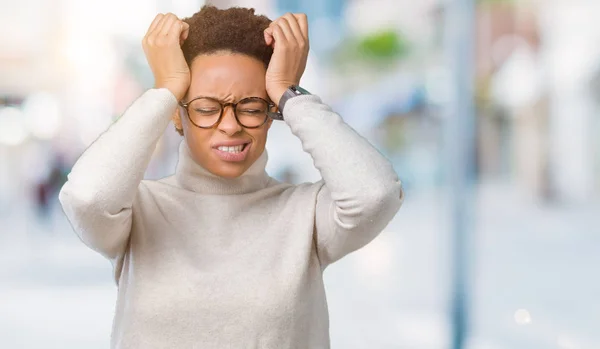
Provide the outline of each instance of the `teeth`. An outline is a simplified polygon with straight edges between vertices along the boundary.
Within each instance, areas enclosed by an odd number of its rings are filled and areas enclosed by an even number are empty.
[[[218,149],[222,151],[233,153],[238,153],[242,151],[243,147],[243,145],[239,145],[237,146],[228,147],[226,146],[219,146]]]

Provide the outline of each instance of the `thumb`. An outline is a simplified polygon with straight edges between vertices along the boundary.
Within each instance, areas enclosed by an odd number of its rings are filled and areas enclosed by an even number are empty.
[[[184,44],[183,43],[187,38],[189,34],[189,24],[185,22],[182,22],[182,27],[180,35],[180,44]]]
[[[273,41],[273,37],[272,28],[268,27],[270,28],[265,29],[264,32],[264,36],[266,44],[269,46],[271,45]]]

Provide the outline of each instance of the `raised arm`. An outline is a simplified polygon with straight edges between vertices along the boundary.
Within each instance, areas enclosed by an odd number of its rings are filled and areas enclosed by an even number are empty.
[[[189,72],[181,50],[179,40],[185,40],[188,26],[173,15],[160,15],[153,21],[143,41],[143,47],[155,77],[155,88],[147,91],[130,106],[125,113],[88,147],[75,164],[59,194],[59,199],[66,215],[76,232],[85,244],[104,255],[115,265],[119,262],[127,245],[132,223],[132,206],[140,183],[159,139],[163,133],[177,107],[178,100],[183,97],[189,85]]]
[[[301,141],[304,150],[310,154],[325,183],[317,197],[316,218],[316,239],[319,257],[324,267],[347,254],[365,245],[378,235],[388,224],[397,212],[403,201],[403,193],[401,183],[390,162],[374,147],[347,124],[316,96],[299,96],[289,100],[285,107],[285,119],[291,130]]]
[[[304,150],[310,154],[316,167],[321,173],[324,183],[317,197],[315,238],[318,254],[323,268],[347,254],[365,245],[381,232],[398,211],[403,201],[403,193],[401,184],[390,162],[364,138],[354,130],[316,96],[296,96],[288,100],[283,109],[284,120],[290,126],[292,133],[300,139]],[[266,43],[274,45],[274,53],[267,71],[267,89],[272,99],[279,105],[280,99],[284,92],[289,86],[298,84],[305,67],[308,53],[308,28],[306,16],[301,14],[287,14],[272,23],[265,33]]]
[[[101,253],[111,260],[116,258],[122,253],[128,237],[131,226],[131,210],[138,186],[142,179],[158,140],[164,131],[177,104],[176,99],[168,89],[153,89],[147,91],[128,108],[121,118],[88,147],[75,164],[59,194],[59,199],[65,213],[76,232],[87,245]]]

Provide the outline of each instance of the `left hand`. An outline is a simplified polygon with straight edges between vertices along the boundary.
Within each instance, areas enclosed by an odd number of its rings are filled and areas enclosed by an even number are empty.
[[[291,85],[298,85],[306,66],[309,49],[308,28],[308,22],[305,14],[294,14],[288,13],[272,22],[264,32],[265,41],[267,45],[273,45],[274,52],[266,72],[266,90],[271,100],[277,105],[284,92]]]

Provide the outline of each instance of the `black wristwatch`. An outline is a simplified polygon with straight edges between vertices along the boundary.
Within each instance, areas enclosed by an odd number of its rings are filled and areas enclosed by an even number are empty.
[[[311,95],[308,91],[299,86],[295,85],[291,85],[284,93],[280,99],[278,107],[278,111],[275,113],[270,113],[270,116],[274,119],[283,120],[283,112],[286,102],[290,99],[297,96],[304,95]]]

